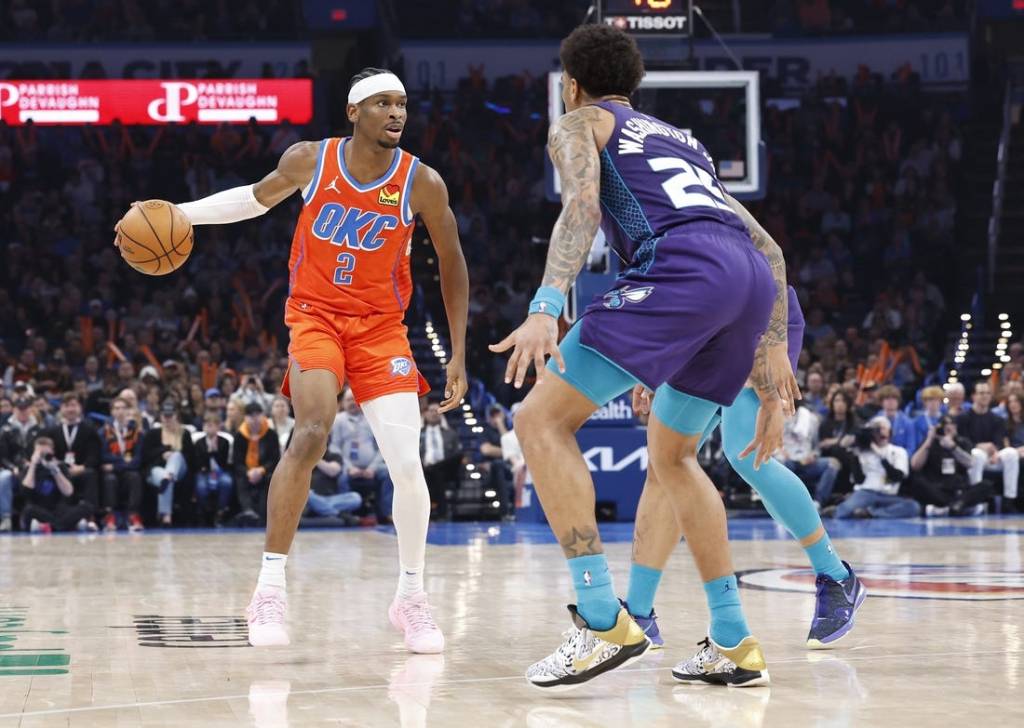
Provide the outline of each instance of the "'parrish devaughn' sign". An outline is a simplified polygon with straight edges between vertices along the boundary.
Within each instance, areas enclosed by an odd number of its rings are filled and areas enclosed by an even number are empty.
[[[252,118],[259,123],[274,124],[287,120],[295,124],[306,124],[312,117],[312,81],[307,79],[184,79],[167,80],[0,81],[0,119],[12,126],[24,125],[31,120],[35,124],[58,125],[109,124],[116,120],[126,124],[144,124],[151,125],[198,122],[202,124],[245,123]]]

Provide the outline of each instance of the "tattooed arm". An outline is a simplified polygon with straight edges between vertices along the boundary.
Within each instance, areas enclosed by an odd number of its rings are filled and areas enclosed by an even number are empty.
[[[551,159],[560,176],[562,187],[562,210],[554,227],[549,247],[542,285],[556,288],[567,294],[587,258],[600,224],[600,161],[593,127],[598,121],[602,112],[595,107],[584,107],[560,117],[550,131],[548,145]]]
[[[727,195],[726,200],[747,227],[754,246],[765,255],[768,260],[776,286],[776,296],[768,328],[762,339],[762,344],[772,345],[787,343],[788,305],[788,297],[785,260],[780,247],[741,203]]]
[[[562,181],[562,210],[552,232],[542,284],[567,294],[587,258],[601,220],[600,195],[600,162],[595,128],[602,120],[603,111],[595,107],[583,107],[561,117],[551,130],[549,137],[549,153]],[[505,381],[520,389],[532,362],[539,378],[543,376],[545,355],[551,355],[564,372],[564,363],[557,346],[557,322],[554,316],[539,312],[530,315],[524,323],[501,342],[489,347],[492,352],[499,353],[515,347],[507,365]]]
[[[727,195],[727,201],[744,222],[754,245],[768,260],[776,288],[776,295],[768,326],[756,350],[749,380],[761,402],[758,412],[754,439],[740,455],[741,459],[756,451],[754,466],[758,469],[782,444],[782,432],[785,412],[795,412],[795,402],[801,395],[788,356],[788,296],[785,259],[779,246],[741,203]]]

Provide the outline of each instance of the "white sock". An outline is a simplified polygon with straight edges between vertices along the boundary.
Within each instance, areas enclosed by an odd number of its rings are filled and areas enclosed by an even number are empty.
[[[419,456],[420,416],[418,399],[415,393],[398,393],[383,396],[364,403],[363,408],[394,485],[393,520],[396,529],[401,569],[397,596],[405,598],[423,593],[423,566],[425,561],[426,537],[429,524],[430,498]]]
[[[397,599],[408,599],[424,593],[423,582],[423,568],[421,564],[420,568],[413,568],[401,567],[396,595]]]
[[[263,552],[262,563],[257,585],[257,588],[269,586],[278,588],[284,590],[286,586],[285,566],[287,559],[287,555],[269,552]]]

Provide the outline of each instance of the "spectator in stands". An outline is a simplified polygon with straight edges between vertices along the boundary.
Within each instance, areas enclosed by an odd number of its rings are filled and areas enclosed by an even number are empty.
[[[271,418],[272,426],[279,439],[280,450],[283,453],[287,446],[294,428],[295,421],[290,415],[290,405],[287,399],[282,395],[276,395],[273,399],[271,407]]]
[[[509,431],[504,409],[500,404],[494,403],[487,410],[487,423],[484,427],[480,452],[482,459],[480,466],[488,487],[495,492],[502,505],[502,516],[512,515],[514,511],[512,474],[503,457],[502,438]]]
[[[248,525],[256,525],[265,521],[268,490],[272,474],[280,458],[280,445],[261,404],[251,400],[244,408],[245,420],[234,435],[233,460],[238,499],[242,510],[239,518]]]
[[[970,405],[965,402],[966,393],[963,384],[957,382],[945,385],[946,405],[946,413],[952,417],[956,418],[970,409]]]
[[[849,447],[853,444],[854,435],[860,424],[853,409],[851,397],[845,389],[836,389],[829,399],[829,411],[819,427],[819,451],[823,457],[831,457],[841,462],[846,462]]]
[[[973,461],[970,442],[957,434],[956,420],[944,414],[934,426],[930,427],[925,439],[911,459],[911,466],[915,473],[912,483],[916,498],[925,505],[925,516],[945,516],[980,515],[985,512],[985,502],[994,494],[991,485],[983,482],[971,486],[968,473]]]
[[[344,477],[344,464],[340,455],[328,449],[321,460],[315,466],[312,474],[310,491],[306,509],[308,515],[319,517],[331,517],[341,519],[345,525],[357,525],[359,521],[352,513],[362,506],[362,498],[359,493],[349,490],[348,479]]]
[[[129,419],[135,420],[144,432],[148,431],[154,424],[154,420],[148,414],[141,412],[138,403],[138,397],[134,389],[129,387],[118,392],[117,397],[123,400],[127,403],[129,411]]]
[[[82,401],[76,393],[65,393],[61,400],[60,415],[58,425],[46,432],[54,444],[54,452],[57,458],[68,466],[67,475],[74,487],[76,497],[81,501],[90,505],[95,512],[99,505],[99,479],[101,448],[100,438],[97,430],[91,423],[83,419]],[[94,532],[99,530],[93,514],[86,518],[86,529]]]
[[[816,368],[812,367],[807,373],[805,389],[803,393],[803,399],[804,405],[812,412],[820,417],[825,415],[828,411],[828,407],[825,401],[825,387],[824,378],[820,368]]]
[[[1011,512],[1015,510],[1014,502],[1017,496],[1020,461],[1020,453],[1014,448],[1009,446],[1006,421],[989,410],[992,394],[990,384],[986,381],[979,381],[974,385],[971,410],[963,413],[956,418],[957,429],[972,445],[973,464],[970,470],[970,482],[975,485],[981,481],[986,470],[1001,473],[1003,481],[1003,497],[1007,500],[1006,509]]]
[[[855,491],[836,507],[834,514],[837,518],[908,518],[920,515],[921,507],[915,500],[898,495],[902,484],[909,475],[909,458],[905,449],[890,443],[891,425],[885,415],[878,415],[867,424],[866,438],[859,437],[855,443],[856,456],[850,460]]]
[[[890,440],[892,444],[903,448],[909,453],[916,451],[917,447],[914,425],[910,418],[900,410],[901,398],[899,389],[891,384],[879,388],[877,398],[882,410],[878,413],[884,416],[889,420],[891,427],[891,436]]]
[[[942,416],[942,407],[944,396],[944,391],[940,386],[932,385],[921,390],[920,396],[923,407],[923,411],[913,420],[914,434],[918,447],[928,437],[928,433],[935,427]]]
[[[379,523],[390,520],[393,495],[393,486],[369,425],[350,389],[346,388],[340,402],[340,410],[332,427],[329,448],[342,457],[343,475],[347,484],[342,489],[357,491],[362,497],[365,505],[373,500],[374,517]]]
[[[117,532],[116,511],[126,506],[126,518],[130,532],[134,533],[143,531],[143,524],[140,516],[142,500],[142,483],[140,470],[142,459],[142,431],[137,421],[130,418],[131,410],[128,401],[116,397],[111,404],[112,418],[101,431],[102,450],[101,463],[103,488],[104,532]]]
[[[423,416],[423,427],[420,439],[420,451],[432,504],[432,517],[447,515],[449,506],[448,493],[458,490],[459,464],[461,460],[462,450],[458,434],[449,428],[437,402],[430,402]]]
[[[1024,457],[1024,395],[1014,392],[1007,395],[1005,404],[1009,445],[1016,448],[1020,454]]]
[[[878,384],[872,381],[868,381],[862,386],[863,398],[861,403],[855,407],[855,414],[862,422],[866,422],[874,417],[878,412],[881,406],[878,396],[879,389]]]
[[[263,413],[270,412],[273,397],[265,391],[262,379],[257,373],[249,372],[241,377],[238,390],[232,395],[231,399],[240,402],[244,409],[247,404],[255,403],[259,405]]]
[[[18,474],[26,464],[32,444],[42,429],[32,412],[32,401],[26,398],[15,399],[12,415],[0,430],[0,532],[8,532],[12,530],[13,505],[13,495],[18,484]]]
[[[807,485],[816,503],[820,506],[826,504],[832,492],[835,480],[842,465],[837,459],[829,457],[821,457],[817,447],[819,419],[801,400],[795,414],[787,420],[785,425],[782,451],[777,457]]]
[[[212,387],[205,390],[204,395],[204,413],[215,412],[223,422],[226,415],[225,409],[226,405],[225,399],[220,389],[216,387]]]
[[[200,511],[206,517],[206,521],[218,526],[224,523],[229,510],[235,486],[231,461],[232,436],[222,431],[222,419],[217,409],[205,411],[202,432],[194,442],[196,470],[196,496]]]
[[[225,406],[225,414],[224,429],[230,432],[235,432],[243,423],[245,415],[244,410],[244,406],[235,400],[228,400]]]
[[[13,412],[13,400],[5,395],[0,397],[0,427],[2,427]]]
[[[161,525],[168,528],[172,525],[175,492],[178,485],[183,484],[190,473],[194,471],[194,448],[192,438],[180,421],[177,404],[171,399],[167,399],[161,404],[159,425],[148,431],[143,438],[142,457],[142,471],[150,485],[158,489],[158,518]]]
[[[38,435],[33,444],[32,455],[18,476],[25,494],[25,506],[21,513],[22,529],[37,532],[87,530],[88,519],[92,517],[95,506],[79,499],[68,475],[69,465],[56,457],[54,440],[45,435]]]

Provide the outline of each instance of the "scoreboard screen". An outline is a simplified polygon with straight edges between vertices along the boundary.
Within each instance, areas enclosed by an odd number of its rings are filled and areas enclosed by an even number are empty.
[[[632,34],[654,36],[689,36],[689,0],[600,0],[599,4],[602,21]]]

